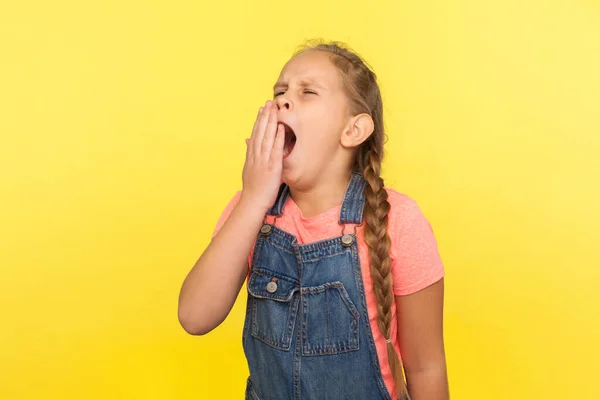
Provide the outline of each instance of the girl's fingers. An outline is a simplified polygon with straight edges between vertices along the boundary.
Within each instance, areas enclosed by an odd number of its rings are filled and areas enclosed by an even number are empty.
[[[256,132],[258,129],[259,122],[262,116],[263,111],[263,107],[259,107],[259,111],[252,130],[251,137],[248,139],[246,139],[247,150],[246,154],[246,158],[252,157],[253,153],[253,148],[252,141],[255,136],[256,136]]]
[[[273,147],[270,158],[270,163],[274,163],[277,162],[281,163],[283,158],[283,152],[285,141],[285,132],[284,128],[282,124],[278,124],[276,136],[274,142]]]
[[[261,151],[261,147],[264,136],[265,131],[268,121],[270,114],[271,102],[268,102],[263,110],[263,113],[260,119],[255,136],[253,139],[254,149],[253,147],[254,156],[255,158],[260,157]]]
[[[257,130],[258,130],[258,126],[261,119],[263,113],[264,107],[260,107],[258,113],[258,114],[253,127],[251,137],[252,139],[255,135]]]
[[[252,152],[252,148],[251,143],[250,144],[251,139],[245,139],[246,147],[246,160],[248,160],[251,156]]]
[[[261,151],[262,157],[264,161],[268,162],[270,157],[278,127],[277,120],[277,114],[274,106],[270,108],[269,117],[262,143],[261,147]]]

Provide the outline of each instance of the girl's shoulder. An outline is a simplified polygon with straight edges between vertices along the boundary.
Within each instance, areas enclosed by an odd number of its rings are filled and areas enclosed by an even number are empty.
[[[388,195],[388,201],[390,204],[390,210],[388,216],[388,228],[390,231],[399,233],[417,225],[430,225],[423,213],[417,202],[411,197],[392,188],[386,186],[384,188]]]
[[[399,214],[408,214],[416,212],[419,208],[417,202],[412,198],[404,193],[400,192],[393,188],[385,186],[384,188],[388,195],[388,201],[391,207],[390,209],[390,213]]]

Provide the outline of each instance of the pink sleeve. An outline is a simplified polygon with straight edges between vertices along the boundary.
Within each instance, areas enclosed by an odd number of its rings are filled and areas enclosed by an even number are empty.
[[[213,239],[222,227],[237,204],[241,196],[241,191],[238,191],[234,196],[229,202],[223,211],[218,221],[212,235]]]
[[[444,275],[444,267],[438,249],[437,242],[432,229],[428,221],[421,211],[416,202],[403,194],[396,193],[390,195],[389,201],[391,205],[388,229],[392,246],[391,253],[392,261],[393,291],[395,295],[407,295],[418,291],[440,280]]]

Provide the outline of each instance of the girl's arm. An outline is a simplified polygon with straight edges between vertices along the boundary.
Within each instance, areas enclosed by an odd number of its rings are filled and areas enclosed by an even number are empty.
[[[412,400],[449,400],[449,395],[443,334],[443,313],[444,281],[442,279],[424,289],[412,294],[404,296],[395,296],[398,316],[398,337],[410,396]]]
[[[231,310],[248,272],[248,258],[265,215],[275,200],[281,183],[283,152],[285,137],[283,126],[278,125],[276,109],[270,101],[259,112],[251,136],[247,141],[246,159],[242,175],[243,189],[238,203],[212,241],[187,276],[182,286],[179,298],[178,317],[181,325],[188,333],[199,335],[208,333],[222,322]]]
[[[187,276],[180,291],[178,316],[180,323],[186,332],[195,335],[202,335],[209,332],[220,324],[226,318],[234,304],[240,290],[248,273],[248,258],[264,217],[264,212],[242,196],[228,218]]]

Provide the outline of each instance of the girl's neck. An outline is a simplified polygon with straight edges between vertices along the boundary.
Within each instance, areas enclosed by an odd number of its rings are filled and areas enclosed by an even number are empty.
[[[293,200],[298,207],[305,218],[311,218],[319,215],[343,203],[345,193],[351,177],[345,170],[341,173],[336,175],[330,174],[319,178],[315,185],[306,189],[301,189],[290,187],[290,194]]]

